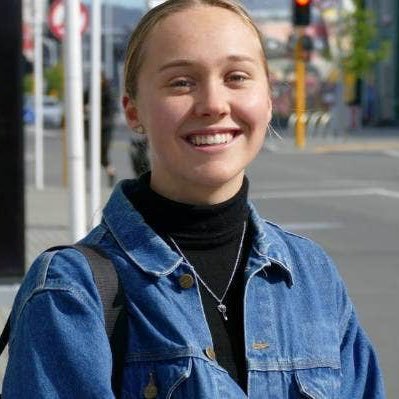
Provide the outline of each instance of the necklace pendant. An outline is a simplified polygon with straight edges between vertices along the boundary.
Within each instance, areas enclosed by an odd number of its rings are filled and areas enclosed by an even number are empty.
[[[225,322],[228,320],[227,315],[227,307],[222,302],[225,298],[228,291],[230,287],[238,267],[240,259],[244,241],[246,230],[246,222],[244,222],[243,227],[242,233],[237,255],[233,269],[226,287],[224,291],[222,296],[219,298],[211,289],[201,277],[192,265],[191,266],[197,278],[212,297],[218,302],[217,309],[221,314]],[[186,263],[190,265],[190,263],[185,256],[173,238],[169,235],[169,239],[174,246],[178,252],[186,262]]]
[[[225,321],[229,320],[228,319],[226,314],[227,310],[226,306],[222,303],[220,303],[217,307],[218,310],[222,315]]]

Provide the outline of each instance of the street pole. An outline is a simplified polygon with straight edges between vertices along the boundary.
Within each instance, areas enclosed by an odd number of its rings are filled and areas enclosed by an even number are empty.
[[[306,142],[306,124],[305,120],[306,110],[306,65],[303,56],[303,34],[304,36],[303,28],[297,28],[298,36],[295,48],[296,94],[296,100],[295,107],[296,111],[295,142],[297,148],[304,149]]]
[[[34,89],[35,97],[34,105],[35,111],[35,185],[38,190],[42,190],[44,188],[43,143],[43,22],[44,4],[43,0],[36,0],[34,3]]]
[[[69,178],[70,235],[73,242],[80,239],[86,234],[86,211],[85,188],[85,173],[83,127],[82,55],[80,29],[80,4],[79,0],[68,0],[65,4],[65,56],[64,58],[66,98],[66,127],[68,146]]]
[[[105,33],[106,31],[105,40],[106,45],[105,48],[106,70],[106,76],[108,80],[112,82],[114,76],[113,75],[114,70],[113,65],[114,64],[113,49],[113,7],[111,3],[108,3],[106,7],[107,11],[105,15],[106,18],[105,23]]]
[[[101,138],[100,134],[101,128],[101,0],[92,0],[92,5],[91,10],[92,14],[91,21],[91,78],[90,101],[90,132],[91,180],[90,206],[92,227],[98,224],[101,219],[101,215],[99,211],[101,198],[101,163],[100,152]]]

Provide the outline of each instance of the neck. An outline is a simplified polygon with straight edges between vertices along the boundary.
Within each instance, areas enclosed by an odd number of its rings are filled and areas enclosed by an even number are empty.
[[[220,241],[230,240],[231,235],[236,235],[241,229],[243,223],[248,217],[249,210],[247,200],[249,184],[247,179],[245,178],[242,185],[237,193],[226,201],[210,205],[200,205],[171,200],[159,194],[150,188],[151,173],[140,176],[135,189],[129,196],[134,206],[142,215],[147,223],[157,232],[161,235],[166,232],[177,238],[180,244],[182,237],[190,241],[199,241],[202,243],[208,243],[211,241],[215,244]]]
[[[186,182],[183,184],[176,184],[172,181],[168,182],[163,178],[162,180],[158,179],[156,175],[151,174],[150,186],[153,191],[166,198],[177,202],[194,205],[215,205],[226,201],[233,197],[238,193],[243,183],[244,175],[244,171],[226,183],[220,184],[211,184],[207,185],[193,184]]]

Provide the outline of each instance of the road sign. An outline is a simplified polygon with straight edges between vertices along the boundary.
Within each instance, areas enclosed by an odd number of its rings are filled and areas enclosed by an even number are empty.
[[[57,39],[62,40],[64,35],[65,29],[65,9],[64,0],[57,0],[52,3],[49,11],[48,20],[48,25],[50,30]],[[81,35],[87,30],[89,19],[89,13],[88,9],[84,4],[80,3],[80,29]]]

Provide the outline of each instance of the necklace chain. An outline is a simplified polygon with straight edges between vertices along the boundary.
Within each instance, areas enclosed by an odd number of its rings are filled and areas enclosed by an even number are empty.
[[[168,236],[170,240],[173,244],[179,253],[183,258],[192,268],[198,280],[202,283],[205,288],[214,299],[218,302],[217,309],[222,315],[225,321],[228,321],[227,314],[227,307],[223,302],[225,298],[230,287],[236,272],[239,262],[242,250],[246,229],[246,222],[243,223],[243,229],[237,254],[233,270],[230,276],[229,280],[223,293],[220,299],[211,289],[201,277],[195,269],[188,260],[180,248],[172,237]]]

